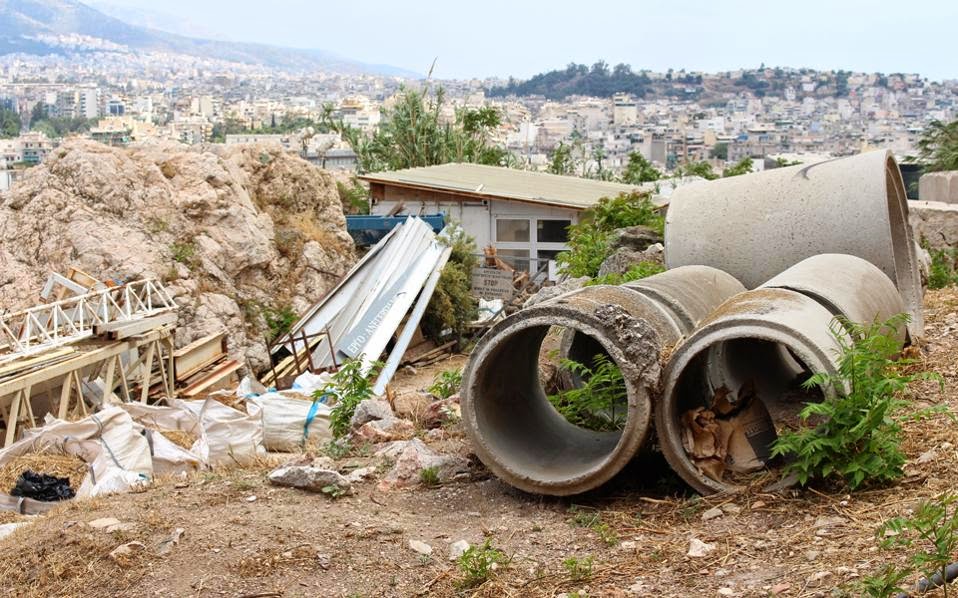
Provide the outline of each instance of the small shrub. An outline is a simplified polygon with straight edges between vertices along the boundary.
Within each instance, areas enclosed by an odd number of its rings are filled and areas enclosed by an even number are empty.
[[[332,379],[326,386],[314,392],[313,398],[318,400],[327,395],[333,395],[337,400],[330,413],[330,428],[334,438],[341,438],[349,432],[351,419],[357,407],[362,401],[373,397],[373,382],[382,364],[376,361],[370,368],[368,372],[364,372],[362,355],[357,358],[344,361],[339,370],[333,374]]]
[[[437,487],[440,483],[438,467],[425,467],[420,472],[420,482],[423,486],[430,487]]]
[[[270,341],[275,340],[290,330],[292,326],[298,319],[297,315],[290,306],[284,306],[277,309],[266,307],[262,308],[262,314],[266,323],[269,332],[268,336]]]
[[[168,232],[170,228],[169,223],[165,220],[156,216],[152,216],[146,219],[145,226],[146,230],[152,234],[156,234]]]
[[[452,369],[440,372],[434,379],[433,384],[427,389],[429,393],[441,399],[446,399],[460,391],[462,380],[462,369]]]
[[[349,455],[352,449],[351,443],[344,439],[340,439],[338,440],[332,440],[326,443],[322,448],[322,453],[334,460],[341,459]]]
[[[330,485],[324,486],[321,490],[322,493],[334,499],[338,498],[346,494],[347,492],[337,484],[332,484]]]
[[[563,359],[560,363],[560,367],[578,376],[583,381],[581,386],[549,396],[548,400],[570,423],[588,429],[598,431],[613,431],[621,429],[627,416],[627,396],[625,382],[620,369],[605,354],[595,355],[591,368],[585,365],[570,359]]]
[[[590,555],[581,559],[574,557],[567,558],[562,563],[571,581],[584,581],[592,578],[593,568],[593,559]]]
[[[498,566],[508,563],[508,559],[503,552],[492,547],[490,539],[486,539],[482,546],[472,546],[463,553],[457,561],[458,567],[462,576],[457,586],[462,589],[474,588],[486,582]]]
[[[336,183],[338,193],[344,214],[369,214],[369,194],[367,189],[359,183],[357,179],[353,178],[348,186],[339,180]]]
[[[867,482],[888,482],[901,477],[906,458],[900,447],[902,423],[911,417],[902,413],[911,403],[903,397],[909,383],[918,378],[941,380],[936,375],[923,373],[908,375],[902,373],[902,365],[911,364],[910,360],[893,360],[900,350],[895,331],[907,323],[908,315],[900,314],[885,322],[863,325],[837,319],[831,324],[831,332],[840,347],[838,375],[816,374],[805,383],[806,388],[820,387],[830,392],[822,402],[809,404],[799,413],[804,425],[814,416],[825,418],[822,424],[782,434],[773,445],[771,454],[795,457],[785,467],[786,473],[797,473],[799,483],[804,485],[812,478],[840,477],[852,490]]]
[[[172,259],[189,267],[194,265],[196,258],[196,247],[194,243],[190,241],[178,241],[171,244],[170,249],[172,255]]]
[[[938,574],[945,580],[945,568],[953,562],[958,549],[958,495],[947,493],[934,499],[922,502],[910,518],[899,517],[886,522],[878,531],[878,536],[884,538],[881,543],[882,548],[901,547],[920,549],[909,557],[910,567],[902,572],[919,571],[927,580]],[[942,584],[944,596],[949,596],[948,584]]]
[[[657,262],[641,262],[632,266],[624,273],[611,273],[601,276],[596,277],[587,283],[588,286],[597,285],[620,285],[630,281],[639,280],[665,271],[665,267],[661,264]]]
[[[573,515],[571,523],[576,526],[590,529],[595,532],[601,541],[610,546],[615,546],[618,542],[618,536],[614,531],[607,523],[603,522],[601,513],[597,510],[581,507],[577,505],[572,505],[568,511]]]

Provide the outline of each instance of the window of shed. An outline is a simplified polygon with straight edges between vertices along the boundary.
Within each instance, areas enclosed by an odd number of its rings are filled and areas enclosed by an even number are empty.
[[[527,219],[496,219],[496,240],[499,242],[530,242],[530,221]]]
[[[537,242],[547,242],[564,243],[568,241],[568,234],[567,229],[572,224],[570,220],[537,219]]]

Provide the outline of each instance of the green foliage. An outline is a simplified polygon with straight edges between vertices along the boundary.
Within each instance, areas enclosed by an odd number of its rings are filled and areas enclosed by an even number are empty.
[[[803,162],[799,160],[788,160],[779,156],[775,161],[777,167],[785,167],[802,164]]]
[[[0,110],[0,138],[13,138],[18,136],[21,130],[21,123],[20,116],[14,111],[10,109],[4,108]]]
[[[909,161],[919,161],[924,163],[924,172],[958,170],[958,119],[946,124],[938,120],[934,120],[928,124],[917,143],[918,151],[918,157],[909,157]]]
[[[641,98],[651,89],[651,80],[644,72],[634,73],[628,64],[619,64],[611,69],[604,61],[600,61],[589,67],[587,65],[571,63],[563,70],[555,70],[535,75],[527,81],[517,81],[510,78],[508,85],[490,88],[487,92],[491,97],[541,95],[554,100],[563,99],[572,95],[584,95],[596,97],[610,97],[616,93],[624,92]]]
[[[323,454],[335,460],[341,459],[349,455],[352,450],[352,444],[347,440],[342,438],[337,440],[331,440],[321,447]]]
[[[724,169],[722,175],[724,178],[737,176],[753,172],[753,161],[751,157],[746,157],[735,164]]]
[[[449,260],[441,273],[437,286],[424,313],[420,326],[424,335],[438,342],[446,337],[445,330],[455,337],[462,338],[465,334],[469,324],[478,317],[478,301],[471,293],[471,271],[479,261],[476,256],[477,250],[473,239],[458,226],[450,227],[447,234],[439,236],[440,240],[452,248]]]
[[[603,521],[601,513],[597,510],[573,504],[569,507],[569,512],[572,516],[571,523],[576,526],[590,529],[595,532],[601,541],[610,546],[615,546],[618,542],[618,537],[609,525]]]
[[[560,368],[568,371],[582,381],[583,385],[548,396],[549,403],[572,424],[595,431],[613,431],[621,429],[627,416],[627,397],[625,381],[619,367],[604,354],[595,355],[591,367],[567,358],[560,361]]]
[[[637,152],[631,152],[629,155],[629,160],[621,176],[621,182],[629,184],[637,184],[659,180],[662,175],[650,162]]]
[[[554,151],[550,159],[549,164],[546,169],[548,173],[560,175],[574,175],[577,165],[576,159],[573,154],[573,146],[564,143],[560,141],[558,146]]]
[[[358,405],[364,400],[373,398],[373,384],[376,377],[383,364],[379,362],[374,362],[367,373],[363,367],[363,356],[347,360],[340,365],[340,369],[332,375],[332,380],[321,389],[314,392],[313,396],[314,400],[319,400],[323,397],[330,395],[336,397],[336,402],[330,413],[330,428],[334,437],[338,439],[346,435],[349,431],[351,419]]]
[[[349,185],[347,185],[338,180],[336,183],[338,194],[345,214],[369,214],[369,195],[368,191],[356,178],[352,178]]]
[[[31,122],[30,129],[36,131],[41,131],[51,138],[56,138],[63,137],[72,133],[84,133],[89,131],[98,121],[98,119],[88,119],[81,117],[70,118],[62,117],[53,118],[47,117],[40,120]]]
[[[805,384],[806,388],[820,387],[827,392],[823,402],[807,404],[800,414],[803,424],[801,429],[781,435],[772,447],[772,456],[783,455],[795,457],[786,466],[786,472],[797,474],[799,482],[804,485],[812,478],[840,477],[853,491],[865,482],[886,483],[901,477],[906,458],[900,447],[902,429],[901,425],[908,417],[901,413],[911,403],[903,397],[909,383],[918,378],[937,378],[929,374],[903,374],[902,369],[910,360],[893,360],[901,348],[895,332],[908,322],[907,314],[899,314],[884,322],[862,325],[837,318],[829,328],[840,347],[839,368],[837,375],[822,373],[812,376]],[[814,427],[808,427],[808,420],[814,417],[824,418],[824,422]]]
[[[617,229],[639,225],[649,226],[660,233],[664,230],[664,219],[652,203],[648,195],[640,193],[623,194],[613,197],[601,198],[598,203],[581,214],[579,223],[569,227],[569,251],[560,252],[556,259],[570,277],[596,276],[603,261],[612,253],[611,234]]]
[[[888,598],[896,595],[903,591],[902,583],[912,572],[908,569],[900,569],[892,564],[887,564],[877,573],[870,576],[863,576],[862,579],[853,585],[853,589],[860,595],[866,595],[875,598]]]
[[[196,245],[191,241],[178,241],[171,244],[170,249],[172,255],[172,259],[176,262],[184,264],[188,267],[192,268],[195,263],[196,257]]]
[[[945,569],[953,561],[958,550],[958,495],[948,493],[920,503],[910,518],[900,517],[892,519],[879,528],[878,533],[882,548],[901,547],[919,549],[909,557],[909,566],[894,574],[890,571],[885,572],[886,578],[899,581],[913,571],[918,571],[928,580],[937,573],[945,580]],[[949,596],[948,584],[942,584],[945,597]]]
[[[958,284],[958,269],[955,268],[958,263],[958,249],[952,248],[930,250],[931,263],[928,281],[929,288],[934,289],[939,289]]]
[[[460,589],[468,589],[477,587],[487,581],[498,566],[507,564],[509,560],[503,552],[491,546],[491,539],[487,538],[481,546],[470,546],[457,560],[457,564],[462,577],[456,584]]]
[[[718,176],[713,170],[712,165],[704,161],[699,162],[691,162],[677,168],[675,172],[676,176],[698,176],[706,179],[707,180],[714,180],[718,178]]]
[[[422,90],[404,88],[400,89],[393,107],[382,109],[382,118],[376,130],[370,135],[342,122],[335,122],[326,117],[324,124],[341,134],[357,155],[358,169],[360,173],[436,165],[452,162],[462,162],[492,165],[505,165],[509,162],[508,151],[493,144],[490,138],[501,124],[501,114],[497,108],[489,107],[456,109],[454,122],[444,122],[443,111],[446,100],[444,91],[440,86],[434,93],[427,87]]]
[[[264,307],[262,311],[269,333],[268,338],[270,342],[278,338],[289,331],[293,324],[298,320],[298,316],[290,306],[284,306],[277,309],[268,307]]]
[[[728,160],[728,143],[724,142],[719,142],[714,145],[709,154],[711,158],[715,159]]]
[[[433,466],[431,467],[427,467],[420,470],[420,482],[423,486],[432,487],[437,487],[440,483],[438,466]]]
[[[580,559],[576,557],[570,557],[564,560],[562,564],[571,581],[584,581],[590,579],[593,573],[593,559],[590,555]]]
[[[459,392],[462,381],[462,369],[451,369],[443,371],[436,375],[432,385],[427,389],[429,393],[441,399],[445,399]]]
[[[586,286],[599,285],[620,285],[632,281],[648,277],[665,271],[665,267],[661,264],[657,262],[640,262],[633,265],[624,273],[611,273],[597,277],[588,282]]]
[[[336,484],[333,484],[322,487],[321,492],[325,494],[331,498],[335,499],[347,494],[347,491],[342,488]]]

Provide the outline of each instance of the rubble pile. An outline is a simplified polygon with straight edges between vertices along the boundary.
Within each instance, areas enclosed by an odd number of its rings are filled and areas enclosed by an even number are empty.
[[[334,180],[327,173],[290,154],[265,146],[214,146],[188,147],[173,143],[142,144],[117,149],[86,140],[72,140],[63,144],[44,164],[28,171],[13,190],[0,196],[0,305],[11,311],[36,303],[36,292],[50,271],[62,271],[73,265],[120,281],[138,278],[154,278],[163,281],[179,306],[176,343],[179,347],[219,330],[229,329],[231,354],[257,368],[267,365],[265,316],[288,309],[300,314],[321,297],[353,263],[353,251]]]

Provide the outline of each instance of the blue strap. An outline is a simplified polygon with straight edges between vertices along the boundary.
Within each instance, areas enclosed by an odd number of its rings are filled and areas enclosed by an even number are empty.
[[[305,421],[303,439],[303,443],[304,447],[308,440],[309,432],[309,428],[316,416],[321,399],[319,398],[314,398],[309,410]],[[325,396],[321,398],[325,400]]]

